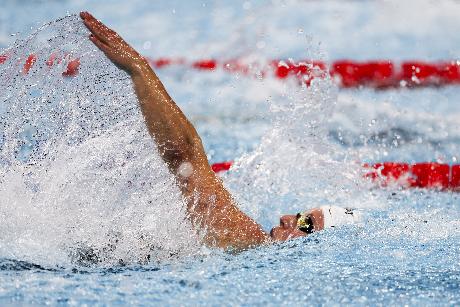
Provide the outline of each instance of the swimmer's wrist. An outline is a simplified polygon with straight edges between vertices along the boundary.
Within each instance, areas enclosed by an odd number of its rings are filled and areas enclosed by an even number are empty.
[[[129,71],[129,72],[133,77],[138,76],[142,76],[149,73],[152,73],[153,71],[151,67],[145,58],[143,58],[135,62],[134,64]]]

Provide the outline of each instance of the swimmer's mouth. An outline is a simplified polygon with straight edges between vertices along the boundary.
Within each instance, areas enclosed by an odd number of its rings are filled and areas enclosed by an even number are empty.
[[[297,213],[297,228],[301,231],[306,233],[307,234],[311,234],[314,230],[313,222],[310,215],[309,214],[305,214]]]

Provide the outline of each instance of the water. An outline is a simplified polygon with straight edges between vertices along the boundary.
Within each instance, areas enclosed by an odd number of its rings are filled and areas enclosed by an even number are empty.
[[[229,2],[150,4],[139,1],[109,6],[71,1],[62,3],[35,1],[19,4],[11,0],[0,15],[0,44],[22,59],[32,52],[45,59],[57,47],[71,54],[60,66],[35,65],[25,78],[14,61],[0,65],[2,82],[2,141],[1,145],[0,304],[102,304],[261,305],[266,304],[459,305],[459,251],[460,217],[457,194],[433,191],[377,189],[362,181],[358,165],[362,161],[442,161],[455,164],[459,150],[457,88],[377,91],[367,89],[337,90],[330,80],[317,81],[309,89],[269,78],[262,80],[222,72],[206,73],[176,68],[158,71],[161,79],[202,136],[210,161],[237,160],[237,169],[222,177],[244,210],[268,230],[282,213],[293,213],[308,207],[330,203],[360,208],[366,217],[361,224],[325,231],[298,240],[259,248],[234,255],[201,247],[184,217],[182,199],[145,130],[127,76],[112,65],[83,37],[88,33],[74,15],[52,23],[37,31],[26,28],[87,8],[115,28],[142,53],[152,56],[177,55],[192,58],[242,56],[260,60],[280,57],[333,59],[340,58],[442,59],[458,57],[460,44],[456,36],[458,3],[444,0],[435,6],[429,2],[308,2]],[[64,79],[61,75],[67,61],[79,56],[82,63],[78,77]],[[5,34],[20,30],[26,34],[13,37]],[[412,13],[415,3],[423,13]],[[53,38],[43,45],[43,38]]]

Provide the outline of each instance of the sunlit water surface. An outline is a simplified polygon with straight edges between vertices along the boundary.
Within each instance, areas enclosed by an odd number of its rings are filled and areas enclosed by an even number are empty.
[[[438,5],[409,1],[405,4],[371,2],[243,2],[148,4],[138,1],[109,6],[75,2],[31,1],[26,3],[6,2],[9,14],[0,13],[0,42],[11,59],[0,66],[1,127],[0,154],[0,303],[53,304],[158,304],[209,305],[342,304],[455,305],[460,303],[460,228],[459,195],[446,192],[376,188],[362,180],[359,161],[437,161],[456,163],[460,147],[458,88],[376,91],[367,89],[338,90],[331,80],[318,80],[308,89],[293,83],[282,83],[272,78],[260,79],[228,74],[222,71],[206,73],[174,67],[158,72],[173,97],[197,127],[211,161],[236,160],[236,168],[222,177],[244,210],[268,231],[282,214],[330,203],[358,208],[364,215],[363,223],[329,230],[286,243],[262,247],[234,255],[204,248],[186,219],[182,199],[146,131],[127,75],[112,65],[85,39],[88,33],[75,15],[38,27],[41,23],[87,8],[115,28],[147,56],[175,55],[196,58],[206,57],[264,59],[287,57],[340,58],[442,59],[459,57],[460,40],[453,29],[460,28],[455,12],[460,4],[444,0]],[[78,75],[69,79],[61,76],[69,60],[79,57],[82,64]],[[39,59],[27,76],[22,75],[21,64],[33,52]],[[49,68],[44,62],[53,51],[65,59]],[[430,12],[404,19],[415,3]],[[11,37],[5,34],[21,30],[25,34]],[[404,21],[391,22],[396,11]]]

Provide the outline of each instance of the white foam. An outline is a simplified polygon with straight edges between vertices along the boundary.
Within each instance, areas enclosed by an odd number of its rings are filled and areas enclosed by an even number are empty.
[[[349,156],[348,152],[333,145],[328,138],[327,123],[335,107],[337,96],[336,88],[331,80],[315,80],[311,87],[299,89],[300,87],[287,85],[283,97],[278,97],[271,102],[272,127],[263,138],[260,145],[252,152],[240,158],[229,173],[225,176],[225,180],[241,204],[242,208],[268,229],[276,224],[281,214],[294,214],[316,206],[327,204],[348,205],[370,208],[383,205],[381,201],[376,200],[367,189],[354,156]]]
[[[184,202],[174,180],[157,152],[155,144],[147,131],[135,97],[129,76],[115,67],[87,38],[88,32],[77,16],[70,16],[44,26],[6,51],[10,59],[1,66],[1,79],[0,92],[3,110],[1,122],[3,138],[0,157],[2,167],[0,175],[0,257],[10,257],[44,263],[66,264],[85,254],[96,254],[101,264],[132,263],[146,260],[149,256],[154,260],[179,254],[189,254],[198,251],[199,244],[185,215]],[[81,67],[77,77],[62,78],[68,60],[80,57]],[[24,75],[18,67],[31,52],[37,56],[37,61],[28,74]],[[59,54],[70,53],[61,64],[48,67],[45,62],[53,52]]]

